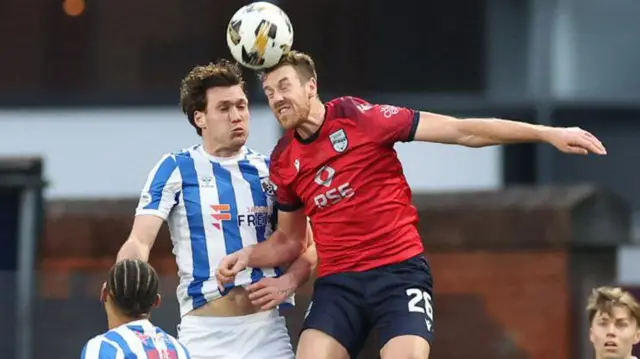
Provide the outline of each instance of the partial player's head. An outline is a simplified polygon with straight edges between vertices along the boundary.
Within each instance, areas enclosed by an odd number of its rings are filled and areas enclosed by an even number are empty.
[[[236,64],[225,60],[221,60],[216,63],[211,63],[207,65],[194,67],[182,81],[180,97],[182,110],[187,116],[190,123],[203,138],[222,148],[232,148],[239,147],[245,144],[249,131],[249,117],[248,100],[245,93],[244,85],[245,85],[240,67]]]
[[[312,100],[317,98],[318,94],[317,83],[317,75],[314,62],[309,55],[295,51],[291,51],[282,58],[279,64],[262,72],[260,75],[265,93],[271,109],[284,129],[288,129],[296,127],[300,122],[306,119],[309,115]]]
[[[633,345],[637,344],[640,340],[640,303],[628,292],[616,287],[600,287],[594,290],[588,300],[587,312],[590,323],[590,339],[593,344],[597,359],[616,359],[629,358]]]
[[[114,264],[110,270],[108,279],[102,290],[101,299],[105,304],[105,308],[109,317],[135,319],[146,318],[150,316],[150,312],[152,308],[159,306],[161,299],[159,292],[159,278],[153,267],[144,261],[138,260],[125,259]]]

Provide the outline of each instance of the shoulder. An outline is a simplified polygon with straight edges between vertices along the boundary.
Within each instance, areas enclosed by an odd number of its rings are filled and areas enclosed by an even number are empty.
[[[105,334],[101,334],[94,337],[87,341],[82,350],[81,359],[99,359],[115,357],[115,353],[116,354],[122,351],[118,345],[111,341],[106,338]]]
[[[362,118],[370,110],[376,106],[367,101],[357,97],[351,96],[343,96],[327,102],[327,107],[333,111],[334,117],[341,118],[349,118],[355,120]]]
[[[294,138],[294,134],[293,130],[288,130],[278,141],[271,154],[270,158],[271,166],[278,166],[282,160],[283,161],[286,156],[286,154],[292,143]]]

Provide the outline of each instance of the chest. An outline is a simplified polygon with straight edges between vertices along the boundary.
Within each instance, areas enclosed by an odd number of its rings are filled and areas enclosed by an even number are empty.
[[[350,198],[367,183],[366,177],[377,168],[376,162],[381,150],[378,144],[374,143],[358,133],[347,129],[338,129],[328,132],[324,137],[318,139],[318,143],[299,146],[298,155],[293,157],[295,172],[291,178],[291,187],[299,198],[307,204],[307,208],[316,208],[321,209],[329,207]]]
[[[249,227],[263,227],[268,225],[273,208],[275,193],[268,176],[268,168],[264,160],[258,159],[254,160],[249,159],[231,163],[218,163],[209,161],[195,160],[191,162],[179,163],[179,167],[182,177],[181,199],[180,204],[189,218],[203,218],[205,227],[210,222],[216,228],[233,225]]]

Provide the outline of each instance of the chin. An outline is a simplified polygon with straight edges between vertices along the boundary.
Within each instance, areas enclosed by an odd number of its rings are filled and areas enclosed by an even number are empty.
[[[289,117],[290,118],[284,117],[279,117],[278,120],[280,124],[283,129],[287,130],[295,128],[298,124],[299,120]]]

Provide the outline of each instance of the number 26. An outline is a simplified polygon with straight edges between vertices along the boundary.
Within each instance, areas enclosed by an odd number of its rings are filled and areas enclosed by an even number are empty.
[[[410,299],[408,303],[408,310],[411,312],[417,312],[425,314],[431,319],[433,319],[433,308],[431,303],[432,299],[429,293],[416,288],[411,288],[406,290],[406,294]],[[422,300],[424,303],[423,305],[419,305]]]

